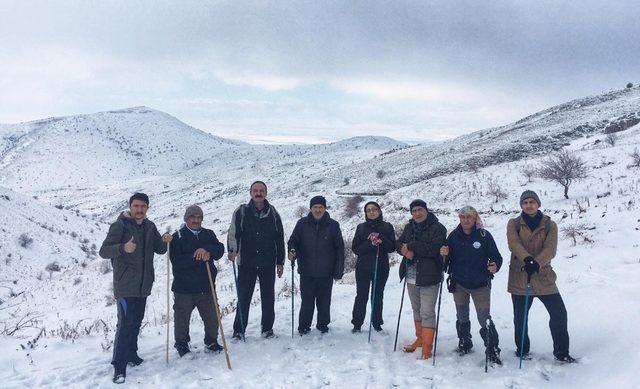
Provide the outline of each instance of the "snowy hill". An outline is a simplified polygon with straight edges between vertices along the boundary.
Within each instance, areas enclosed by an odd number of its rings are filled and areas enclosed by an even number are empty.
[[[173,348],[169,367],[164,362],[166,295],[166,257],[156,257],[156,283],[148,304],[139,346],[144,365],[129,370],[127,382],[139,387],[181,387],[214,384],[224,387],[365,387],[566,388],[635,387],[633,372],[640,363],[640,358],[630,351],[640,348],[640,339],[634,336],[640,317],[637,282],[640,277],[640,169],[631,167],[629,154],[640,147],[640,124],[634,123],[640,104],[638,87],[578,100],[537,113],[511,125],[478,132],[427,147],[419,145],[398,150],[390,143],[383,149],[357,147],[355,140],[329,152],[330,145],[307,146],[285,145],[225,145],[210,152],[211,157],[194,167],[160,175],[154,173],[89,187],[25,190],[30,197],[2,188],[0,200],[4,228],[0,253],[3,284],[0,308],[0,327],[15,325],[28,311],[39,316],[33,326],[0,338],[6,352],[0,358],[0,364],[13,367],[0,372],[4,387],[110,386],[110,356],[116,312],[109,299],[111,275],[101,259],[91,260],[83,247],[102,244],[108,222],[113,221],[133,190],[143,190],[151,196],[149,216],[162,230],[180,226],[185,206],[199,202],[205,213],[204,226],[212,228],[224,243],[232,209],[248,199],[248,185],[257,178],[267,181],[270,201],[279,209],[287,237],[313,194],[325,194],[332,217],[339,221],[346,241],[350,241],[356,225],[363,220],[361,207],[368,198],[381,202],[386,220],[398,228],[410,218],[406,207],[413,198],[422,197],[450,231],[457,224],[456,210],[467,203],[477,207],[506,261],[492,285],[492,315],[499,333],[505,366],[484,373],[484,355],[476,321],[471,320],[475,353],[462,357],[456,356],[455,308],[451,294],[443,293],[437,365],[416,360],[416,356],[392,351],[402,289],[393,265],[385,294],[384,333],[374,334],[368,346],[365,333],[356,335],[349,333],[355,287],[352,273],[333,286],[331,331],[324,336],[313,330],[311,336],[291,338],[290,274],[276,281],[276,340],[260,339],[259,293],[254,294],[246,343],[229,344],[234,371],[227,371],[223,356],[201,353],[202,327],[197,314],[192,317],[192,338],[197,360],[178,360]],[[568,311],[572,355],[582,358],[577,365],[563,366],[553,363],[547,313],[536,300],[529,316],[533,358],[519,371],[514,349],[511,297],[506,292],[509,253],[505,233],[506,221],[517,214],[519,195],[525,189],[536,190],[542,199],[542,208],[559,224],[559,251],[552,263],[558,274],[558,284]],[[550,151],[564,146],[587,162],[589,177],[572,185],[569,200],[565,200],[558,185],[535,178],[529,183],[520,170],[538,164]],[[220,261],[217,286],[227,337],[231,328],[235,299],[231,265],[224,258]],[[398,345],[411,341],[412,329],[409,302],[405,295]],[[34,241],[28,249],[19,245],[20,234],[33,232]],[[614,146],[605,142],[606,128],[620,130]],[[62,266],[58,273],[41,270],[55,260]],[[495,199],[489,186],[498,185],[507,196]],[[346,209],[355,198],[355,215]],[[32,132],[26,125],[13,134]],[[296,324],[300,299],[296,293]],[[365,192],[364,201],[353,196]],[[468,160],[483,162],[469,167]]]
[[[0,125],[0,172],[3,185],[16,189],[52,189],[64,187],[85,187],[97,182],[108,182],[126,179],[139,174],[151,174],[158,175],[175,173],[196,166],[211,157],[211,153],[219,149],[236,147],[242,143],[211,135],[189,126],[167,114],[144,107],[126,109],[92,114],[48,119],[12,125]]]

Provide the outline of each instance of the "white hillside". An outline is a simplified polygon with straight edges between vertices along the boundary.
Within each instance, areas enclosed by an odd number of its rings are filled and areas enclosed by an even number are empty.
[[[135,174],[155,175],[176,173],[193,167],[210,158],[214,151],[222,148],[235,147],[240,143],[213,136],[185,124],[170,115],[144,107],[137,107],[128,109],[91,114],[49,119],[13,125],[0,126],[2,139],[0,159],[1,177],[3,185],[20,190],[49,189],[65,187],[85,187],[97,182],[110,182],[129,178]]]

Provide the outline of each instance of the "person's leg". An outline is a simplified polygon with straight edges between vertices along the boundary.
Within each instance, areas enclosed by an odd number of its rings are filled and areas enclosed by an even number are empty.
[[[406,346],[402,349],[406,352],[414,352],[417,348],[422,346],[422,341],[421,337],[422,329],[422,320],[420,314],[420,299],[419,288],[415,284],[411,284],[407,283],[407,290],[412,309],[416,339],[414,342]]]
[[[272,331],[275,318],[275,285],[276,271],[275,267],[258,268],[258,275],[260,286],[262,316],[261,321],[262,332]]]
[[[300,275],[300,289],[301,301],[299,313],[298,330],[301,334],[307,332],[310,328],[313,317],[315,297],[314,292],[315,286],[313,277],[304,276]]]
[[[324,332],[328,329],[328,325],[331,321],[330,314],[331,298],[333,282],[333,278],[331,276],[327,277],[316,278],[315,292],[315,296],[317,308],[317,315],[316,326],[320,331]]]
[[[371,281],[371,272],[356,269],[356,295],[353,308],[351,323],[356,327],[362,327],[366,313],[366,309]]]
[[[217,343],[218,333],[218,323],[213,298],[210,293],[206,293],[202,294],[196,295],[196,306],[200,316],[203,321],[205,333],[204,338],[204,344],[207,346]]]
[[[192,294],[174,293],[174,337],[176,346],[179,345],[186,345],[190,339],[189,334],[190,320],[192,312],[195,306]]]
[[[569,355],[569,336],[567,328],[568,322],[566,308],[561,296],[558,292],[557,294],[539,296],[540,299],[549,313],[550,317],[549,326],[552,335],[554,351],[553,352],[554,356],[560,359]]]
[[[477,319],[479,323],[481,328],[485,328],[487,324],[487,320],[490,316],[490,288],[487,286],[475,289],[469,291],[473,300],[474,306],[476,311]]]
[[[470,330],[469,305],[470,297],[469,291],[457,283],[453,296],[456,309],[456,329],[459,340],[458,348],[458,352],[463,353],[468,353],[473,346]]]
[[[420,287],[420,309],[422,329],[421,335],[422,345],[422,358],[427,359],[432,356],[431,352],[435,333],[436,319],[436,314],[435,309],[439,291],[439,282],[438,284],[424,287]]]
[[[132,306],[136,304],[131,298],[123,297],[117,298],[117,322],[113,348],[112,364],[115,370],[115,374],[121,374],[126,375],[126,371],[127,361],[131,347],[132,341],[132,336],[135,330],[135,308]],[[128,305],[132,305],[131,309]]]
[[[255,268],[246,266],[238,266],[238,288],[239,300],[237,304],[235,318],[233,327],[234,329],[234,334],[244,334],[248,324],[249,310],[255,286],[257,275],[257,271]]]
[[[375,294],[374,292],[375,298],[373,310],[373,317],[372,324],[379,327],[384,323],[382,315],[383,311],[384,289],[389,275],[389,271],[378,271],[376,283]]]
[[[146,297],[139,297],[137,298],[132,298],[134,302],[133,304],[134,308],[133,311],[135,324],[131,338],[131,347],[129,352],[128,361],[134,364],[140,364],[143,360],[139,357],[137,353],[138,347],[138,338],[140,331],[141,326],[144,316],[146,308]]]
[[[520,350],[525,312],[524,306],[525,300],[525,296],[512,294],[512,299],[514,315],[514,338],[516,346],[516,352],[519,356],[521,351],[526,355],[530,350],[530,343],[528,335],[528,324],[525,328],[524,334],[524,346],[523,350]],[[533,301],[533,296],[530,296],[527,308],[527,312],[531,308]]]

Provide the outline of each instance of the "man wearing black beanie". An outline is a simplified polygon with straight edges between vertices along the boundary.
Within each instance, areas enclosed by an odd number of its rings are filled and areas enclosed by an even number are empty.
[[[326,199],[322,196],[315,196],[310,201],[310,211],[307,216],[299,219],[288,242],[289,257],[291,261],[298,260],[298,272],[300,276],[301,305],[299,315],[298,330],[301,335],[307,334],[310,330],[315,304],[318,309],[316,328],[324,334],[329,331],[331,296],[333,281],[341,279],[344,271],[344,242],[339,223],[331,218],[326,210]]]

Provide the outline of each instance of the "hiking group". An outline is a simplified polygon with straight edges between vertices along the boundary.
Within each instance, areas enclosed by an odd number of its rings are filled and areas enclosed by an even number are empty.
[[[356,292],[351,321],[354,334],[362,330],[369,300],[371,304],[370,330],[382,331],[384,290],[390,271],[389,254],[396,252],[403,257],[398,272],[411,301],[416,340],[402,348],[406,352],[421,350],[420,359],[434,357],[437,340],[439,308],[436,314],[436,303],[441,299],[443,274],[448,274],[446,285],[455,302],[459,354],[464,355],[473,348],[469,303],[473,300],[488,363],[501,364],[498,333],[490,315],[491,281],[502,266],[503,260],[492,236],[484,227],[476,209],[467,205],[458,210],[459,224],[448,236],[445,228],[423,200],[411,201],[409,208],[411,216],[397,239],[392,225],[384,220],[381,205],[371,200],[364,205],[364,221],[357,226],[350,246],[357,259],[355,267]],[[117,304],[117,327],[113,348],[114,383],[125,382],[127,366],[139,366],[144,360],[138,356],[138,337],[146,305],[154,280],[154,254],[169,254],[173,276],[174,346],[181,358],[190,352],[189,323],[195,307],[204,323],[204,345],[206,351],[219,352],[227,349],[218,343],[219,315],[215,292],[216,261],[223,257],[226,249],[212,230],[202,227],[204,216],[202,209],[194,204],[186,208],[183,227],[172,234],[160,234],[154,223],[146,217],[149,206],[149,196],[136,192],[129,200],[129,210],[122,212],[112,225],[100,249],[100,257],[111,259],[113,266],[113,289]],[[314,314],[317,309],[316,328],[322,333],[329,332],[332,286],[343,276],[345,256],[344,241],[339,223],[329,215],[325,198],[317,195],[310,200],[308,215],[298,220],[285,247],[283,223],[277,210],[267,201],[267,185],[259,180],[250,185],[250,201],[234,210],[227,236],[227,259],[232,262],[237,298],[232,338],[244,341],[255,284],[259,282],[261,309],[261,333],[264,338],[274,338],[273,326],[275,319],[275,278],[283,275],[285,259],[290,261],[292,272],[297,262],[301,300],[297,330],[301,337],[310,332]],[[569,354],[569,337],[567,329],[567,312],[555,282],[557,277],[550,263],[556,254],[558,229],[556,223],[540,211],[541,201],[535,192],[527,190],[520,197],[521,214],[507,222],[507,240],[511,254],[508,279],[508,291],[512,297],[515,351],[521,362],[528,357],[530,346],[527,330],[528,312],[536,296],[549,312],[554,357],[561,362],[575,362]]]

